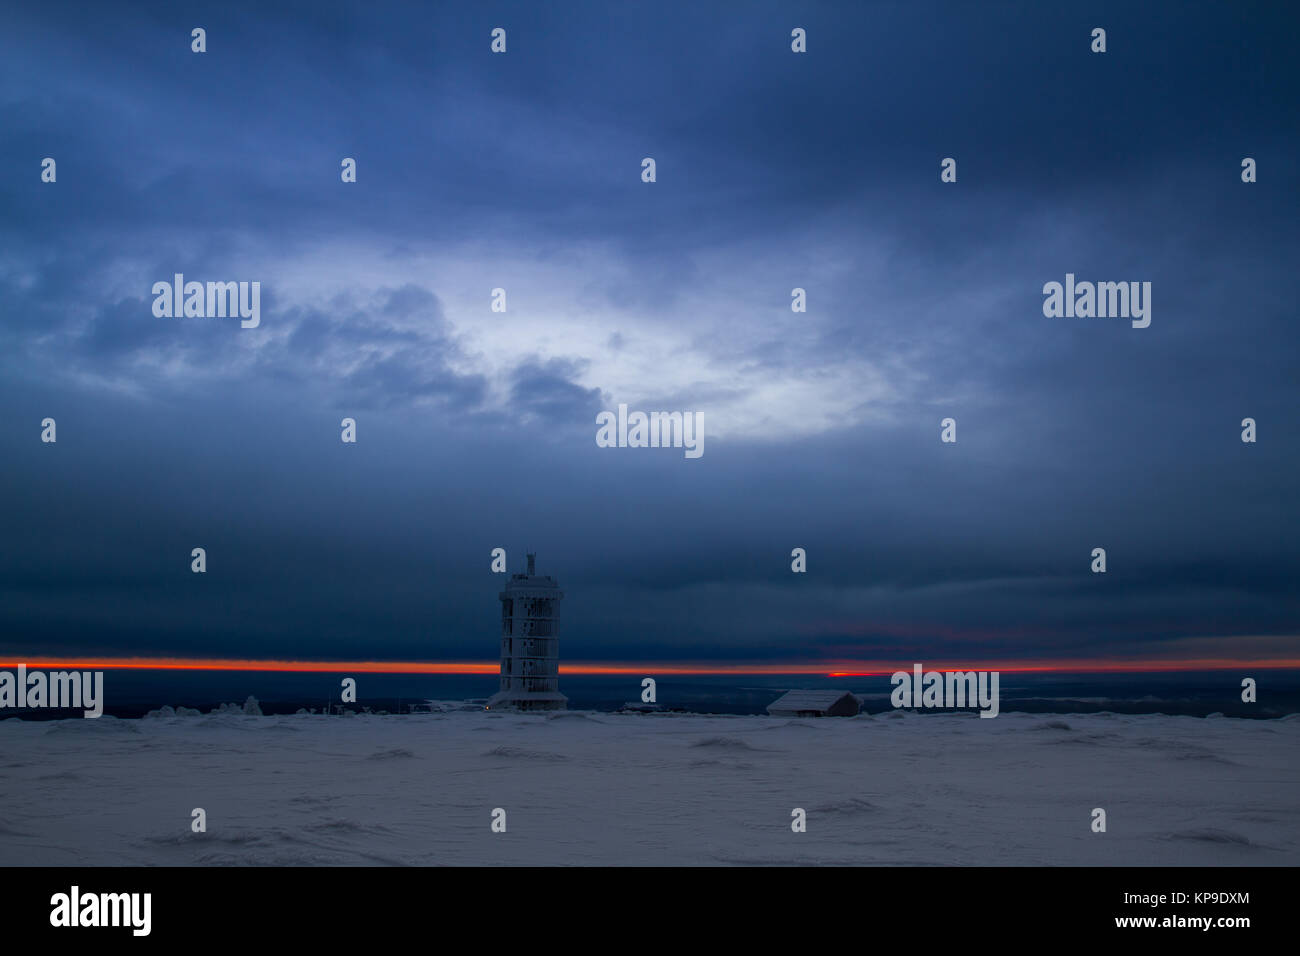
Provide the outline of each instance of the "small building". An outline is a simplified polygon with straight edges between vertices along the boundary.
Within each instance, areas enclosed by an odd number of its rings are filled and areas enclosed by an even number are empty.
[[[812,717],[833,716],[850,717],[858,714],[860,709],[858,699],[851,692],[840,690],[791,690],[765,708],[769,714],[775,716],[800,717]]]

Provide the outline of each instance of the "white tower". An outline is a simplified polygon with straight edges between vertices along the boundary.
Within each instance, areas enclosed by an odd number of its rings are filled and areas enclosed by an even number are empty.
[[[487,709],[558,710],[567,708],[567,698],[558,691],[559,602],[564,597],[555,578],[535,574],[535,553],[527,553],[527,573],[512,575],[499,597],[502,603],[500,690],[487,701]]]

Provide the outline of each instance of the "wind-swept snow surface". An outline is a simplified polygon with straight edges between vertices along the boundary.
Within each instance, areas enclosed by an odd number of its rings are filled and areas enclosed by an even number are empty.
[[[238,714],[0,722],[0,864],[328,865],[333,864],[873,864],[1300,865],[1300,721],[1112,715],[920,715],[901,712],[839,720],[563,713],[545,716],[452,712],[417,716],[249,716]],[[793,808],[807,810],[807,832],[791,832]],[[1107,833],[1091,832],[1092,810],[1106,810]],[[491,832],[493,808],[506,810],[506,833]],[[205,809],[207,833],[191,832],[193,809]]]

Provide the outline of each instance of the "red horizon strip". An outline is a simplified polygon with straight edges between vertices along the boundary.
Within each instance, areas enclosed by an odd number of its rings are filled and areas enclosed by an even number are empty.
[[[333,673],[393,673],[447,675],[498,675],[498,662],[327,661],[155,658],[41,658],[0,665],[13,668],[20,662],[30,669],[109,670],[113,669]],[[913,662],[899,663],[842,661],[831,663],[779,664],[699,662],[652,662],[620,664],[578,662],[559,666],[561,674],[595,676],[664,674],[682,676],[704,676],[821,675],[829,677],[864,677],[889,675],[899,670],[912,670]],[[1013,673],[1138,673],[1158,671],[1200,671],[1240,669],[1300,669],[1300,659],[1276,658],[1241,660],[1222,658],[1198,658],[1178,660],[1091,661],[1070,658],[1057,661],[1016,660],[1004,662],[922,664],[926,671],[994,670]]]

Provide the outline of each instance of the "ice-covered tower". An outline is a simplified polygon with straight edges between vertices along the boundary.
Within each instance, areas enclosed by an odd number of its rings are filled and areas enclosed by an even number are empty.
[[[558,691],[559,604],[563,596],[555,578],[535,574],[535,553],[527,553],[527,573],[512,575],[499,596],[502,603],[500,689],[487,703],[487,709],[558,710],[567,708],[567,698]]]

